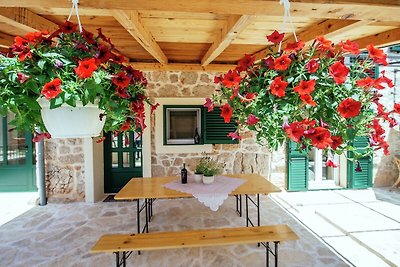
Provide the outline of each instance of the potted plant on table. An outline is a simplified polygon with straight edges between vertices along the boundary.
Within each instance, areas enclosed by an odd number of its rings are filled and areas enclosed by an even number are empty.
[[[110,39],[103,35],[99,28],[97,36],[85,30],[78,31],[76,24],[66,21],[58,30],[50,35],[46,32],[32,32],[23,37],[16,36],[14,44],[10,47],[8,55],[0,55],[0,86],[2,90],[0,94],[0,114],[4,116],[9,112],[15,113],[15,119],[9,123],[19,130],[34,132],[34,141],[52,137],[74,137],[97,136],[101,135],[103,130],[117,133],[127,131],[144,130],[145,124],[144,103],[152,104],[144,91],[148,82],[141,72],[126,64],[125,59],[114,47]],[[86,122],[81,114],[75,115],[76,107],[84,108],[91,107],[92,116]],[[73,114],[72,120],[74,124],[68,125],[67,114]],[[49,120],[49,113],[56,110],[53,122]],[[86,132],[82,131],[87,125],[91,126]],[[38,126],[43,133],[36,132]],[[59,112],[65,106],[67,111]]]
[[[204,156],[199,160],[199,161],[195,168],[194,175],[194,179],[197,183],[201,182],[203,177],[204,171],[206,169],[209,158],[210,157]]]
[[[214,182],[215,176],[216,175],[222,174],[223,170],[224,170],[225,164],[221,163],[216,160],[214,160],[209,157],[207,157],[205,161],[205,167],[204,167],[202,180],[204,184],[209,184]]]
[[[346,151],[351,151],[354,156],[352,160],[372,154],[373,150],[381,148],[388,154],[388,145],[384,139],[385,131],[379,122],[386,121],[392,127],[397,124],[392,112],[400,113],[400,104],[396,103],[393,111],[386,111],[380,100],[381,95],[380,90],[394,86],[383,70],[379,78],[370,77],[371,68],[376,64],[387,65],[385,53],[371,44],[367,46],[368,54],[361,58],[357,43],[349,41],[341,42],[336,46],[322,36],[318,37],[308,49],[304,49],[305,43],[300,40],[293,43],[288,43],[281,52],[277,45],[282,42],[284,35],[275,31],[266,38],[273,44],[265,58],[255,62],[255,57],[247,55],[240,61],[237,68],[215,78],[215,82],[221,84],[221,91],[213,96],[213,99],[206,99],[206,106],[210,112],[216,103],[222,106],[221,115],[228,124],[233,118],[239,125],[237,131],[227,135],[235,139],[241,139],[240,132],[243,127],[255,131],[259,143],[275,150],[288,140],[296,142],[299,150],[308,150],[313,147],[323,150],[328,157],[327,166],[336,167],[337,165],[333,160],[333,154],[347,154]],[[371,146],[365,149],[366,153],[362,155],[351,145],[357,136],[367,136]],[[344,62],[345,54],[353,54],[357,60],[350,66]]]

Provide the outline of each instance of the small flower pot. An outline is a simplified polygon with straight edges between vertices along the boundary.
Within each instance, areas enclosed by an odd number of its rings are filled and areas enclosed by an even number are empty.
[[[197,184],[198,183],[202,182],[203,174],[194,174],[194,180]]]
[[[204,184],[210,184],[214,182],[215,176],[206,176],[204,174],[202,180]]]
[[[104,115],[101,121],[99,115],[104,112],[98,108],[97,104],[88,103],[85,107],[81,102],[77,102],[75,108],[66,104],[54,109],[50,109],[50,101],[41,97],[38,102],[42,109],[41,112],[42,118],[48,132],[51,134],[52,138],[73,138],[94,137],[99,135],[103,128],[106,119]]]

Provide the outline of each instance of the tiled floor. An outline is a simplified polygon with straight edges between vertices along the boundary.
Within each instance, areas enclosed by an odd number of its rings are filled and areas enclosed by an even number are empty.
[[[114,258],[112,254],[91,254],[90,250],[94,243],[102,234],[111,233],[128,233],[136,230],[134,202],[113,202],[91,204],[81,203],[59,204],[51,204],[41,207],[34,207],[20,216],[0,227],[0,266],[38,266],[43,267],[94,266],[98,267],[114,265]],[[259,248],[255,245],[236,245],[230,246],[144,252],[139,256],[134,253],[128,261],[128,266],[153,267],[175,267],[179,266],[198,267],[265,266],[264,248]],[[229,198],[220,208],[217,212],[213,212],[194,199],[159,200],[154,203],[154,218],[150,226],[150,231],[182,230],[200,228],[244,226],[245,220],[239,217],[234,210],[234,198]],[[301,240],[283,243],[280,248],[280,266],[308,267],[313,266],[349,266],[316,237],[289,215],[279,206],[267,196],[261,196],[262,212],[261,217],[263,225],[286,223],[299,235]],[[256,214],[251,212],[252,217]]]

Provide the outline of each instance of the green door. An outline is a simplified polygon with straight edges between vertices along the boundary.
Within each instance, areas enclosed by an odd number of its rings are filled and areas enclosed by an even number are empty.
[[[306,152],[304,151],[301,152],[296,149],[298,145],[294,142],[290,141],[287,144],[287,165],[286,163],[287,169],[286,171],[287,175],[287,179],[286,183],[287,191],[304,191],[308,190],[308,177],[309,173],[308,172],[309,160]]]
[[[141,137],[137,138],[137,133],[130,132],[130,133],[114,136],[110,133],[106,133],[106,138],[104,142],[104,159],[105,193],[117,193],[132,177],[142,177],[142,141]]]
[[[372,187],[373,165],[373,156],[368,156],[370,157],[365,157],[358,159],[362,171],[360,172],[355,171],[357,164],[351,161],[348,161],[347,172],[347,178],[348,188],[357,189],[363,189],[367,188]],[[358,152],[363,153],[366,147],[369,146],[368,137],[358,137],[354,140],[353,145],[357,150]],[[352,153],[349,151],[349,157],[352,157]]]
[[[14,192],[33,191],[37,191],[36,182],[36,175],[35,173],[36,167],[33,161],[33,154],[32,133],[24,133],[14,130],[10,130],[8,122],[14,118],[11,114],[6,117],[3,117],[0,125],[0,192]]]

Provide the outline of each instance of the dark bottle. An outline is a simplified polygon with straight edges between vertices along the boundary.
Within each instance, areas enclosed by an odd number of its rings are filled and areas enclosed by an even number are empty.
[[[194,137],[194,142],[195,144],[199,144],[200,142],[200,136],[196,127]]]
[[[182,184],[186,184],[187,182],[187,169],[185,167],[185,162],[183,165],[183,169],[181,171],[181,182]]]

